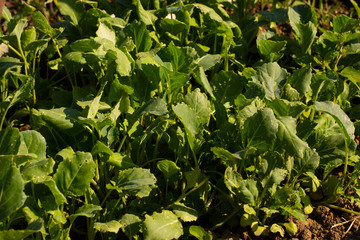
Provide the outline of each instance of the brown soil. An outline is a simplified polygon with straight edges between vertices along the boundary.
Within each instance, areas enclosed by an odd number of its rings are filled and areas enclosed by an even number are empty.
[[[287,220],[292,221],[298,226],[298,233],[294,236],[287,235],[283,237],[275,234],[267,237],[262,236],[258,237],[254,236],[250,230],[245,232],[237,233],[226,230],[222,233],[216,233],[213,239],[242,240],[325,240],[323,239],[332,240],[360,240],[360,216],[358,216],[341,211],[335,210],[325,206],[320,205],[320,206],[315,207],[313,213],[309,215],[306,224],[304,224],[298,220],[290,216]],[[360,211],[360,204],[352,203],[350,200],[341,198],[335,205],[350,210],[358,212]]]

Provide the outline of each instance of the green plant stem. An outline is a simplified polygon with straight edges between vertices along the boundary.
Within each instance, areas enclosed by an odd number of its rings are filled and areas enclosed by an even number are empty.
[[[344,208],[331,204],[324,204],[325,206],[338,210],[348,213],[360,216],[360,212],[358,212]]]
[[[222,226],[223,225],[233,217],[240,211],[240,208],[235,208],[237,209],[234,209],[232,213],[229,215],[222,221],[211,228],[211,230],[215,230],[217,228]]]
[[[197,190],[203,185],[207,182],[208,182],[208,179],[204,179],[203,181],[196,186],[190,190],[181,194],[179,198],[174,202],[165,208],[169,208],[173,205],[179,202],[193,192]]]

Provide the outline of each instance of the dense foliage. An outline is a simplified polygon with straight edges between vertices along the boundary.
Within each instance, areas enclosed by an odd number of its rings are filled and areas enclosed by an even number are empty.
[[[313,204],[333,204],[340,196],[360,201],[360,163],[355,140],[360,131],[360,34],[359,6],[353,1],[354,10],[350,16],[337,15],[326,25],[314,8],[301,2],[272,3],[270,11],[257,11],[256,15],[250,14],[255,1],[152,1],[58,0],[54,1],[62,19],[50,25],[45,10],[25,3],[21,12],[12,16],[6,7],[3,12],[6,28],[0,39],[10,50],[0,58],[1,94],[0,117],[0,239],[77,239],[83,235],[88,239],[169,239],[186,238],[209,239],[213,236],[203,229],[215,229],[221,226],[251,229],[256,236],[272,234],[296,234],[296,224],[286,221],[286,216],[293,216],[304,222],[313,209]],[[32,130],[20,131],[24,124],[29,124]],[[285,35],[280,27],[290,29]]]

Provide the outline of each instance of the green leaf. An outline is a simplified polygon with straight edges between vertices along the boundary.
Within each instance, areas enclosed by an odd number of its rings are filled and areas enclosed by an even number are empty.
[[[183,229],[182,225],[175,214],[168,210],[164,210],[160,213],[155,212],[151,215],[145,215],[145,221],[143,222],[144,240],[158,240],[160,239],[165,240],[178,239],[183,233]]]
[[[24,192],[23,193],[24,187],[24,181],[20,173],[19,169],[14,166],[12,162],[10,157],[1,159],[0,178],[0,222],[4,221],[14,212],[22,206],[25,202],[26,196]]]
[[[0,155],[15,155],[19,152],[20,144],[21,144],[20,137],[20,133],[18,129],[16,128],[6,128],[0,131]]]
[[[154,114],[152,115],[160,116],[168,114],[168,112],[165,101],[162,99],[158,98],[154,98],[152,99],[151,99],[147,102],[141,107],[135,111],[131,117],[130,121],[130,125],[133,125],[138,118],[147,113]]]
[[[48,158],[40,161],[32,161],[25,165],[22,170],[21,172],[23,177],[25,181],[31,181],[37,184],[37,183],[41,183],[48,180],[48,176],[53,172],[53,168],[55,164],[55,162],[52,158]]]
[[[276,8],[270,12],[266,11],[260,11],[258,12],[261,16],[263,18],[270,22],[283,23],[287,21],[288,19],[288,10],[283,8]]]
[[[265,98],[270,99],[280,98],[281,88],[281,83],[285,80],[287,76],[287,72],[278,65],[278,63],[265,63],[257,70],[256,74],[252,77],[250,83],[249,81],[249,86],[250,88],[254,87],[258,87],[262,89],[265,93]]]
[[[211,115],[212,110],[211,109],[210,102],[207,98],[207,96],[203,93],[201,93],[199,88],[198,88],[191,92],[190,92],[186,95],[184,100],[186,104],[190,106],[194,111],[195,109],[196,114],[203,125],[207,124]]]
[[[52,38],[55,38],[56,36],[56,35],[60,34],[60,31],[56,29],[54,29],[50,26],[45,17],[40,11],[37,11],[32,14],[32,18],[31,18],[33,22],[35,27],[42,32],[48,35]]]
[[[154,14],[149,11],[145,10],[142,5],[140,0],[134,0],[133,3],[136,7],[136,9],[139,19],[147,25],[154,25],[157,18]]]
[[[308,5],[302,4],[291,7],[290,7],[288,11],[288,15],[290,22],[291,27],[292,27],[296,34],[297,35],[299,35],[298,30],[296,24],[300,23],[302,24],[306,24],[310,22],[312,22],[316,27],[317,23],[316,17],[317,15],[315,11],[315,10]]]
[[[315,102],[315,109],[318,111],[324,112],[330,114],[335,120],[339,125],[343,132],[343,133],[346,137],[346,139],[350,141],[350,140],[354,139],[355,135],[355,129],[354,125],[348,116],[340,107],[340,106],[330,101],[327,101],[323,102]]]
[[[198,217],[198,213],[196,210],[196,209],[189,207],[182,203],[176,203],[172,205],[173,212],[183,221],[185,222],[189,222],[196,221]]]
[[[157,165],[158,169],[165,175],[166,179],[168,179],[172,176],[176,174],[181,170],[173,161],[167,160],[162,160],[157,163]]]
[[[82,2],[81,1],[65,0],[56,0],[58,1],[54,1],[62,16],[63,15],[68,16],[75,26],[77,26],[82,16],[85,12],[85,10]]]
[[[33,87],[33,81],[30,76],[28,79],[26,79],[24,83],[18,88],[10,94],[9,95],[5,100],[5,102],[9,102],[7,109],[8,109],[16,104],[25,100],[31,97],[32,94],[31,91]]]
[[[29,224],[27,228],[23,230],[16,230],[12,229],[0,231],[0,239],[12,240],[27,239],[27,238],[35,233],[40,232],[43,227],[44,223],[42,219],[40,217],[38,220],[33,222]]]
[[[166,31],[176,36],[177,35],[178,35],[181,33],[185,34],[186,26],[186,24],[176,19],[171,19],[165,18],[163,19],[162,19],[160,23],[160,27],[164,29]]]
[[[221,159],[222,163],[226,166],[235,168],[239,159],[240,161],[241,159],[240,155],[234,154],[225,149],[218,147],[212,147],[211,150],[217,158]]]
[[[120,220],[121,227],[126,236],[130,239],[133,239],[135,235],[139,232],[140,228],[141,220],[137,215],[127,213],[123,215]]]
[[[97,31],[96,32],[97,37],[102,39],[107,40],[113,44],[114,47],[116,43],[116,38],[115,31],[105,23],[101,21],[100,22],[99,27]]]
[[[221,60],[221,55],[215,54],[216,55],[207,54],[203,56],[202,57],[197,59],[196,62],[196,63],[202,67],[203,67],[204,71],[206,71],[213,67],[213,66]]]
[[[307,22],[309,23],[305,24],[300,23],[296,24],[298,31],[298,41],[301,47],[302,51],[303,54],[307,53],[314,41],[316,36],[317,30],[315,26],[312,22]]]
[[[289,81],[289,82],[293,88],[295,88],[301,95],[305,95],[311,88],[311,80],[312,76],[311,71],[311,67],[312,66],[308,65],[307,66],[296,71],[290,76]]]
[[[351,18],[345,15],[341,14],[342,15],[336,15],[333,20],[333,30],[338,33],[343,33],[354,30],[360,23],[360,20]]]
[[[195,237],[199,240],[212,240],[213,238],[211,233],[207,232],[200,226],[198,226],[192,225],[191,227],[190,225],[189,232],[190,234]]]
[[[281,224],[285,227],[287,233],[291,236],[295,236],[298,230],[297,225],[293,222],[288,222],[290,223],[285,223]]]
[[[16,36],[17,39],[20,43],[22,32],[23,34],[24,29],[28,24],[27,20],[23,18],[16,22],[16,24],[12,30],[10,29],[7,30],[12,32],[10,32],[10,36]],[[14,19],[8,24],[10,25],[13,20],[15,21]]]
[[[97,222],[94,223],[94,229],[101,232],[102,233],[110,232],[114,233],[118,233],[119,229],[123,226],[118,222],[120,221],[113,220],[105,223]]]
[[[69,219],[72,223],[77,217],[81,216],[89,218],[94,218],[97,212],[102,210],[102,208],[100,206],[92,204],[86,204],[80,207],[76,210],[75,214],[72,214]]]
[[[317,152],[314,150],[310,148],[307,148],[304,152],[303,157],[296,157],[294,162],[296,167],[295,169],[298,173],[299,174],[307,172],[313,172],[318,167],[320,162],[320,158]]]
[[[53,178],[60,192],[66,196],[71,193],[77,196],[83,195],[86,190],[90,187],[90,182],[95,175],[95,169],[96,165],[92,158],[91,153],[81,152],[76,152],[75,154],[71,148],[66,148],[61,151],[56,155],[62,159],[59,164],[55,174],[54,174]]]
[[[33,114],[40,117],[40,119],[35,121],[35,125],[40,124],[53,128],[61,132],[72,135],[76,135],[84,130],[83,126],[78,122],[78,117],[80,117],[81,113],[75,109],[67,108],[55,108],[49,110],[45,109],[33,110]]]
[[[296,102],[286,100],[284,99],[276,99],[268,103],[268,107],[270,107],[277,116],[290,116],[296,119],[297,119],[306,108],[305,104],[299,101],[294,101]]]
[[[153,186],[156,182],[156,177],[151,173],[149,169],[139,168],[130,168],[132,169],[127,169],[119,172],[119,174],[116,183],[116,187],[121,190],[132,194],[136,194],[140,197],[144,196],[148,196],[151,190],[149,186]]]
[[[281,237],[284,237],[285,233],[285,230],[279,225],[275,223],[271,225],[270,230],[271,232],[277,234],[275,233],[279,233]]]
[[[241,132],[241,136],[242,142],[244,147],[254,147],[261,151],[265,151],[272,148],[273,145],[276,138],[276,134],[278,129],[278,124],[276,119],[272,110],[268,108],[265,108],[260,110],[252,116],[247,119],[244,124],[244,127]]]
[[[26,152],[22,152],[21,154],[27,154],[29,153],[34,154],[37,156],[36,160],[39,161],[44,160],[46,157],[46,143],[45,139],[39,132],[32,130],[27,130],[29,131],[24,131],[19,134],[21,135],[26,148]]]
[[[227,187],[232,193],[236,195],[241,199],[242,203],[253,205],[255,204],[258,197],[259,193],[257,186],[257,182],[251,179],[245,179],[247,180],[242,179],[241,175],[233,170],[231,167],[228,167],[225,172],[224,176],[224,180]]]
[[[200,133],[201,129],[201,125],[200,120],[197,116],[195,110],[191,108],[186,104],[185,103],[181,103],[179,104],[171,106],[173,110],[185,127],[192,135],[194,137]]]
[[[233,103],[235,99],[239,96],[242,91],[244,86],[244,82],[242,78],[237,74],[235,72],[229,71],[224,71],[222,70],[214,75],[214,77],[211,82],[216,100],[224,104],[228,102],[231,104]]]
[[[281,148],[286,150],[289,154],[302,158],[304,157],[304,153],[307,148],[308,150],[308,144],[299,138],[296,134],[296,123],[295,119],[289,116],[282,116],[277,119],[278,125],[278,130],[277,135],[278,139],[282,145],[278,145],[282,147]]]
[[[257,43],[257,47],[261,55],[265,62],[275,62],[279,60],[283,55],[283,53],[281,53],[285,50],[286,42],[287,41],[278,41],[266,40],[262,40]]]
[[[137,53],[142,52],[147,52],[151,49],[153,42],[152,38],[151,38],[149,30],[147,29],[147,25],[143,22],[134,21],[124,29],[124,32],[129,36],[131,36],[136,46],[136,51]]]
[[[213,95],[213,90],[206,75],[203,67],[201,65],[194,73],[194,77],[197,82],[206,90],[211,97],[215,98],[214,93]]]

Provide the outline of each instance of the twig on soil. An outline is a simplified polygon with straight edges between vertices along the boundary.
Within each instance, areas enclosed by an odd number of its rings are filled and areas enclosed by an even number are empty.
[[[358,216],[350,220],[340,223],[333,225],[330,229],[340,226],[344,225],[350,222],[351,222],[350,226],[349,227],[345,233],[343,234],[345,235],[349,232],[353,225],[356,220],[360,218],[360,216]]]

